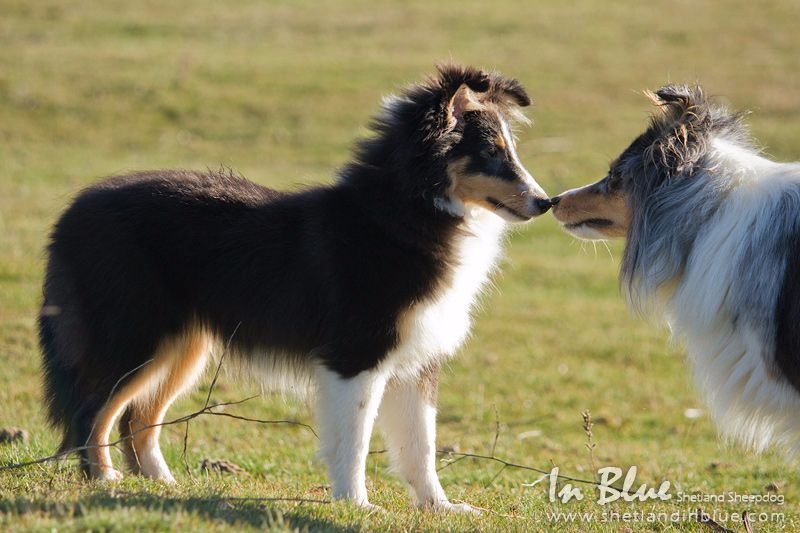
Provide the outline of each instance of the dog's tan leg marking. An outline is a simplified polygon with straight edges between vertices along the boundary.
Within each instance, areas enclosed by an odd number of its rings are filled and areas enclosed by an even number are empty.
[[[132,446],[136,455],[136,462],[144,476],[172,483],[175,481],[163,456],[159,444],[160,427],[171,404],[182,394],[190,389],[198,380],[206,366],[209,350],[209,341],[203,334],[195,334],[186,337],[174,347],[173,355],[170,360],[171,366],[165,370],[165,377],[159,388],[148,395],[134,399],[131,405],[131,420]]]
[[[205,365],[209,348],[208,338],[198,331],[191,331],[163,342],[150,362],[135,373],[129,382],[111,396],[96,417],[92,433],[87,443],[91,477],[109,480],[121,478],[121,473],[114,469],[108,444],[114,421],[128,408],[122,419],[122,435],[134,435],[123,448],[130,467],[150,477],[174,481],[158,448],[159,427],[142,430],[151,425],[161,423],[169,405],[198,379]]]
[[[129,382],[113,393],[104,406],[96,416],[91,434],[86,444],[89,447],[87,451],[91,478],[111,480],[122,478],[121,473],[113,468],[109,443],[109,439],[114,422],[124,410],[132,399],[153,386],[153,382],[157,382],[160,377],[161,365],[154,359],[135,373]]]

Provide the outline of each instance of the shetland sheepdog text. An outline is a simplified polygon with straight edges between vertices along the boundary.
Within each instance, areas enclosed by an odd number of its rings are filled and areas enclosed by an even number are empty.
[[[94,478],[115,479],[122,475],[113,466],[108,443],[115,422],[124,440],[129,470],[169,482],[174,481],[158,445],[159,425],[173,400],[196,384],[212,354],[229,341],[226,357],[270,385],[314,393],[321,454],[327,464],[334,497],[369,506],[365,482],[365,465],[373,423],[378,419],[397,473],[406,481],[417,506],[471,512],[469,505],[449,503],[434,469],[437,375],[441,362],[455,352],[468,334],[472,304],[496,264],[506,222],[524,222],[548,210],[550,201],[516,156],[512,124],[526,121],[519,108],[530,105],[529,97],[517,81],[467,67],[441,66],[437,76],[386,99],[372,126],[373,136],[358,145],[353,161],[340,170],[335,184],[288,193],[267,189],[228,172],[152,171],[113,177],[83,191],[56,224],[51,240],[39,323],[50,420],[63,430],[62,450],[86,446],[81,453],[87,473]]]
[[[674,334],[686,343],[696,383],[707,399],[713,418],[723,434],[759,452],[772,444],[795,456],[800,448],[800,163],[776,163],[763,157],[750,141],[740,116],[708,101],[699,87],[667,86],[649,95],[659,108],[647,131],[636,139],[611,165],[607,176],[598,182],[554,197],[554,215],[568,232],[584,239],[627,238],[620,276],[622,289],[633,309],[641,313],[663,317]]]

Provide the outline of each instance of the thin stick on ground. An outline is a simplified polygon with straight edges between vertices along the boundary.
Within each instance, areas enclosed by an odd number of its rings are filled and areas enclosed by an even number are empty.
[[[469,458],[481,460],[492,461],[500,464],[507,468],[531,471],[550,476],[552,472],[538,468],[511,462],[498,457],[470,453],[454,452],[443,450],[437,450],[437,454],[455,456],[458,458],[438,470],[440,471],[463,459]],[[562,480],[591,485],[596,486],[600,486],[599,482],[559,474],[557,478]]]

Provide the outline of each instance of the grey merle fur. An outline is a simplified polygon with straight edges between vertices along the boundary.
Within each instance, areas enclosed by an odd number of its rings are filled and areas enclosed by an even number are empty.
[[[645,313],[660,288],[681,278],[697,242],[724,204],[729,192],[738,185],[736,177],[715,171],[717,163],[709,146],[711,138],[719,138],[757,154],[742,121],[743,114],[730,112],[725,108],[709,102],[699,87],[666,86],[655,93],[655,100],[662,109],[652,120],[649,128],[630,145],[612,165],[607,179],[607,187],[622,187],[627,194],[632,217],[620,274],[622,286],[635,309]],[[796,390],[800,391],[800,229],[800,184],[783,190],[779,197],[769,200],[762,215],[770,224],[770,231],[752,231],[730,261],[737,266],[727,296],[735,327],[747,325],[759,334],[765,343],[765,358]]]

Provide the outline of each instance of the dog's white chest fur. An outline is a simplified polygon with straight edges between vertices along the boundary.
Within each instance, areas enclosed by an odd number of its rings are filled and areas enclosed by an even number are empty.
[[[479,208],[465,214],[465,233],[458,244],[458,253],[451,282],[448,287],[430,300],[423,301],[409,311],[401,328],[400,345],[388,354],[383,364],[390,373],[400,378],[416,375],[421,368],[437,359],[449,357],[462,345],[468,335],[471,322],[470,313],[481,288],[485,285],[500,255],[503,232],[505,225],[502,219],[494,214]]]

